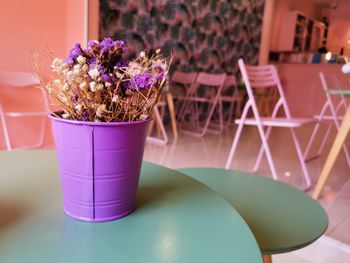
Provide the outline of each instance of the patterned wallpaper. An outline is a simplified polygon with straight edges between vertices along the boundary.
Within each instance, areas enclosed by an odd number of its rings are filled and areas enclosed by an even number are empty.
[[[264,0],[100,0],[100,16],[99,35],[100,39],[109,36],[115,39],[121,39],[127,42],[129,56],[134,56],[142,50],[153,52],[160,47],[165,55],[174,54],[173,67],[184,71],[199,71],[216,72],[237,73],[237,61],[241,56],[249,63],[257,63],[259,50]]]

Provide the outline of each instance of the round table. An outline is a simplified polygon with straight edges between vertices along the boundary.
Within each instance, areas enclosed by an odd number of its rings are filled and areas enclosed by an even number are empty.
[[[247,173],[229,170],[210,168],[187,168],[178,170],[205,184],[214,190],[222,196],[237,210],[247,223],[252,231],[256,239],[263,254],[273,254],[289,252],[303,247],[313,242],[321,236],[327,228],[328,224],[328,217],[321,205],[306,194],[291,186],[262,176],[258,176]]]
[[[216,193],[206,186],[176,171],[148,163],[143,164],[136,210],[129,215],[116,221],[101,223],[89,223],[76,221],[64,215],[55,155],[53,151],[0,152],[1,167],[0,200],[0,261],[9,263],[18,262],[126,262],[182,262],[262,262],[262,257],[257,244],[249,228],[235,209]]]

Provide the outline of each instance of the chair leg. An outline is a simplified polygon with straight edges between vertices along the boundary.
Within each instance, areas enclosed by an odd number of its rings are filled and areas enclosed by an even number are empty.
[[[263,145],[261,145],[258,155],[258,156],[255,163],[253,170],[253,172],[255,172],[259,169],[262,157],[264,150],[264,149]],[[266,136],[266,140],[270,139],[269,138],[272,127],[271,126],[267,128]]]
[[[278,178],[274,163],[272,158],[270,150],[268,145],[266,136],[265,135],[263,127],[260,125],[258,125],[258,132],[259,130],[260,137],[262,141],[263,148],[267,158],[269,164],[273,179],[276,180],[278,180]]]
[[[163,145],[168,143],[168,137],[163,124],[163,120],[162,120],[161,116],[157,107],[154,107],[154,108],[153,112],[156,120],[160,129],[161,133],[163,137],[163,141],[162,139],[160,139],[152,137],[147,137],[147,141],[150,142],[161,144]]]
[[[320,124],[320,122],[317,122],[313,130],[312,134],[304,152],[303,157],[305,160],[309,160],[313,159],[312,157],[308,159],[307,158],[308,155],[315,138],[316,138],[316,136],[319,130]],[[326,139],[326,135],[323,140],[323,143]],[[318,153],[317,155],[319,155]]]
[[[218,102],[218,99],[215,99],[213,102],[213,104],[210,110],[209,114],[207,118],[204,126],[202,130],[202,131],[199,136],[202,137],[204,136],[207,131],[208,128],[213,115],[213,114]]]
[[[239,139],[243,128],[244,124],[242,121],[238,126],[238,128],[235,135],[230,151],[228,158],[226,162],[225,169],[229,170],[228,169],[230,168],[234,155],[236,151]]]
[[[217,102],[219,103],[219,114],[220,128],[220,132],[222,132],[224,128],[223,125],[224,127],[223,122],[223,106],[222,101]]]
[[[178,132],[176,118],[174,103],[173,99],[173,95],[171,93],[167,93],[166,95],[168,104],[169,112],[169,113],[171,120],[172,125],[173,135],[175,139],[178,138]]]
[[[328,127],[324,136],[324,138],[320,146],[318,151],[317,152],[317,156],[320,156],[323,150],[326,143],[328,137],[330,133],[332,126],[331,122],[328,126]]]
[[[233,140],[233,141],[228,158],[226,162],[225,169],[229,169],[231,165],[233,158],[237,148],[238,143],[244,124],[244,122],[247,116],[248,111],[251,106],[251,105],[248,101],[246,105],[244,108],[242,115],[241,121],[239,124]]]
[[[328,178],[333,167],[337,157],[345,141],[350,129],[350,107],[348,107],[348,108],[336,137],[329,154],[322,170],[314,191],[313,193],[313,197],[314,199],[318,199],[325,184]]]
[[[3,134],[4,137],[6,150],[12,150],[11,142],[10,139],[7,125],[4,113],[1,104],[0,106],[0,116],[2,128]]]
[[[299,160],[300,163],[302,168],[304,177],[306,183],[307,191],[311,186],[311,181],[308,172],[303,154],[299,141],[297,137],[294,129],[292,128],[290,129],[292,134],[293,139],[296,149]]]

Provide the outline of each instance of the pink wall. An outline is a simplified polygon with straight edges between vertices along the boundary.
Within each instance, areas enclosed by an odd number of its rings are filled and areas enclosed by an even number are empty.
[[[31,52],[36,51],[41,51],[48,47],[58,56],[63,56],[66,52],[67,14],[67,1],[63,0],[50,1],[34,0],[29,1],[17,0],[2,1],[0,11],[0,30],[1,34],[0,63],[0,70],[32,70],[31,60],[32,58]]]
[[[82,42],[83,38],[83,5],[86,4],[86,0],[52,0],[48,1],[38,0],[25,1],[21,0],[13,0],[9,1],[2,1],[0,11],[0,30],[1,34],[0,63],[0,70],[9,71],[33,71],[32,56],[32,52],[40,52],[43,65],[43,72],[46,77],[48,75],[50,62],[44,54],[47,49],[51,50],[56,57],[62,57],[66,56],[68,51],[75,42]],[[39,119],[34,119],[17,121],[10,120],[10,129],[12,136],[11,138],[15,145],[19,146],[30,143],[37,136]],[[3,87],[0,91],[0,99],[6,111],[11,108],[18,109],[18,106],[36,107],[38,104],[37,88],[25,91],[24,95],[20,101],[20,93],[14,93],[12,89],[8,87]],[[48,124],[47,129],[45,147],[51,147],[53,144],[50,127]],[[0,149],[3,149],[4,143],[0,131]]]
[[[330,10],[329,15],[330,24],[329,29],[329,33],[328,42],[327,46],[330,51],[335,53],[339,53],[341,48],[344,48],[345,55],[350,56],[350,43],[347,42],[350,40],[350,2],[339,2],[338,7],[335,9]]]

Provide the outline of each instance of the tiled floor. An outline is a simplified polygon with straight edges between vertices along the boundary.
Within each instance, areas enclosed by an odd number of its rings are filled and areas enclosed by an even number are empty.
[[[327,211],[330,221],[326,236],[307,248],[291,253],[274,257],[275,262],[350,262],[350,169],[343,154],[341,152],[320,201]],[[224,167],[235,131],[233,125],[220,135],[216,134],[208,134],[203,138],[198,138],[181,133],[177,141],[171,140],[167,146],[161,146],[148,143],[145,152],[145,159],[172,168],[201,166],[208,167]],[[276,128],[271,134],[270,144],[272,153],[280,180],[293,185],[301,190],[305,186],[301,174],[301,170],[289,130]],[[260,143],[256,128],[249,127],[244,129],[236,155],[231,168],[250,172],[253,167]],[[335,135],[334,130],[327,142],[323,153],[320,157],[308,163],[309,172],[314,185],[317,180]],[[310,136],[313,127],[305,127],[296,131],[304,148]],[[264,159],[258,173],[270,177],[270,171],[265,159]],[[313,153],[321,142],[319,136],[314,148]]]

